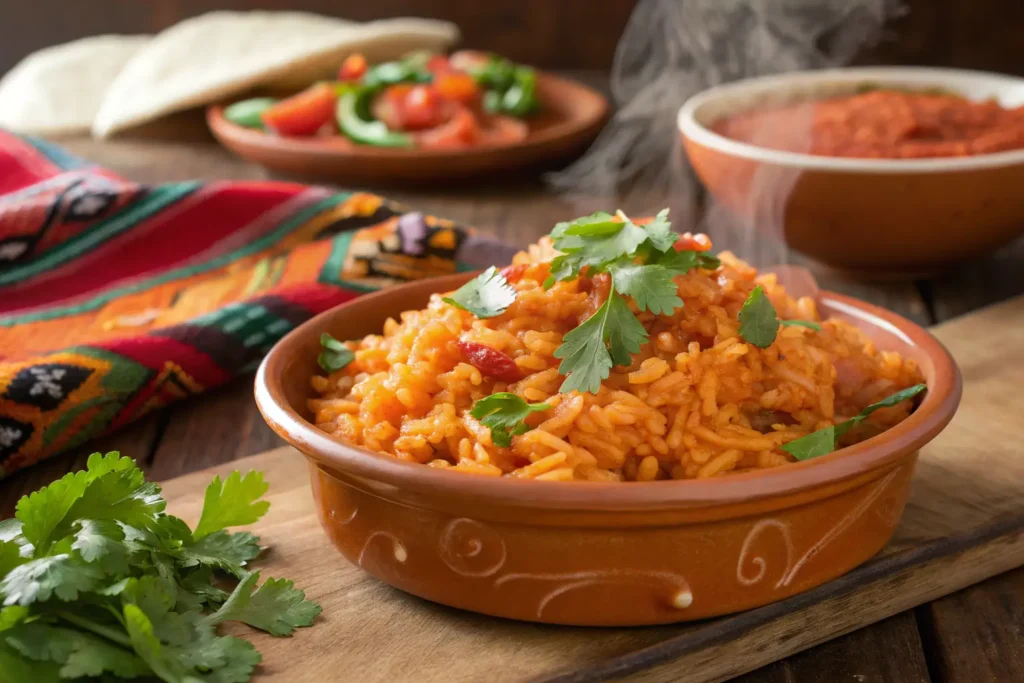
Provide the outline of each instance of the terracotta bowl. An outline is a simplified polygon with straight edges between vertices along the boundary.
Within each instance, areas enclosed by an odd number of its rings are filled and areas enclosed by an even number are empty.
[[[347,560],[402,591],[455,607],[518,620],[580,625],[640,625],[692,620],[753,608],[807,590],[843,574],[878,552],[889,540],[901,516],[920,447],[937,435],[953,416],[961,393],[960,373],[944,347],[922,328],[889,312],[837,294],[820,292],[822,314],[842,318],[865,330],[881,348],[900,351],[920,363],[930,388],[919,408],[904,422],[872,439],[821,458],[760,473],[742,473],[715,479],[604,484],[490,478],[438,470],[354,447],[313,427],[306,406],[322,331],[346,340],[379,332],[386,318],[426,304],[431,293],[455,290],[471,273],[417,282],[368,295],[317,316],[282,339],[265,358],[256,377],[255,399],[269,426],[308,457],[313,492],[322,526]]]
[[[867,84],[914,89],[940,88],[962,94],[972,100],[995,98],[1004,106],[1024,105],[1024,79],[980,72],[923,68],[855,68],[805,72],[753,79],[712,88],[692,97],[678,113],[678,128],[695,171],[714,197],[760,229],[776,235],[781,233],[790,246],[829,265],[865,274],[912,276],[931,273],[999,247],[1024,231],[1024,149],[973,157],[921,159],[853,159],[784,152],[735,141],[714,133],[710,127],[722,117],[761,106],[849,94]]]
[[[365,185],[369,183],[421,183],[471,177],[550,164],[567,160],[582,152],[597,135],[607,116],[609,107],[607,99],[597,91],[577,82],[540,72],[538,76],[537,95],[543,110],[529,120],[530,132],[525,140],[513,143],[483,144],[465,149],[393,149],[351,144],[345,139],[279,137],[233,124],[224,117],[222,105],[207,109],[207,122],[212,132],[223,145],[241,157],[270,169],[292,175]]]

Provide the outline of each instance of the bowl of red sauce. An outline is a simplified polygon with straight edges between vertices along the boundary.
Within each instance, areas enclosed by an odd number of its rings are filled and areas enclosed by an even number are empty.
[[[695,171],[714,197],[757,229],[784,238],[791,247],[833,267],[869,276],[914,276],[930,274],[1000,247],[1024,232],[1024,78],[964,70],[905,67],[827,69],[751,79],[707,89],[688,100],[677,114],[680,134]]]

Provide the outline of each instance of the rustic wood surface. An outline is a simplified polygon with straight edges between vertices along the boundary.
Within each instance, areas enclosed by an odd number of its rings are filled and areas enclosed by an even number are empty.
[[[1024,570],[1019,569],[793,656],[742,677],[743,683],[842,681],[861,683],[900,681],[960,682],[1024,680],[1024,656],[1019,636],[1024,625],[1021,592]],[[152,477],[166,479],[257,453],[281,444],[260,418],[251,399],[251,379],[240,379],[231,385],[150,416],[120,432],[21,472],[0,484],[0,518],[11,515],[18,497],[82,466],[89,451],[117,449],[138,459]],[[814,269],[822,286],[886,306],[922,323],[936,323],[1024,292],[1024,243],[1023,239],[996,254],[930,280],[898,284],[876,284],[851,281],[821,269]],[[84,139],[60,140],[69,150],[131,178],[151,183],[192,178],[267,178],[262,170],[238,161],[211,141],[198,116],[186,115],[173,122],[143,132],[147,137],[124,138],[104,143]],[[419,208],[450,217],[522,246],[548,232],[553,223],[581,208],[551,195],[535,179],[417,192],[388,189],[382,191]],[[759,265],[803,260],[777,244],[756,243],[741,232],[715,225],[708,226],[718,248],[732,248]],[[979,332],[978,346],[1004,344],[1002,323]],[[997,438],[988,433],[977,436],[978,450]],[[1002,480],[1008,488],[1021,481],[1019,475]],[[1010,366],[1003,363],[988,368],[995,375]],[[977,501],[977,511],[986,511],[989,501]],[[606,207],[597,199],[586,210]],[[1018,370],[1024,360],[1018,353],[1013,360]]]
[[[1015,417],[1024,409],[1024,399],[1014,394],[1024,375],[1024,296],[1008,302],[938,326],[934,331],[963,365],[965,390],[962,408],[948,428],[922,452],[910,497],[893,541],[872,560],[839,579],[792,598],[740,614],[690,624],[632,629],[554,627],[489,618],[429,603],[391,589],[341,558],[320,532],[303,457],[287,446],[214,469],[221,475],[233,468],[264,470],[270,483],[271,513],[252,529],[272,551],[263,565],[268,576],[287,575],[325,607],[322,624],[288,642],[259,635],[255,644],[265,654],[264,683],[330,681],[334,671],[358,672],[360,681],[545,681],[549,683],[591,683],[617,677],[638,683],[705,683],[727,679],[890,616],[879,625],[790,661],[790,680],[929,681],[928,660],[911,612],[903,611],[1024,564],[1024,500],[1017,494],[1024,464],[1017,456]],[[956,628],[927,636],[957,641],[967,638],[981,647],[982,655],[939,660],[952,680],[982,681],[989,670],[1000,680],[1014,680],[1021,672],[1019,659],[990,645],[1001,631],[999,624],[959,620],[976,588],[949,597],[954,603],[933,603]],[[165,489],[170,511],[192,522],[198,519],[205,484],[213,473],[207,470],[167,482]],[[1017,587],[1004,576],[1000,592],[980,594],[989,611],[1002,608],[1012,630],[1021,623],[1019,603],[1005,599]],[[1002,328],[1005,346],[978,343],[996,325]],[[772,669],[751,675],[751,680],[772,680]],[[381,637],[393,643],[384,654],[378,649]]]

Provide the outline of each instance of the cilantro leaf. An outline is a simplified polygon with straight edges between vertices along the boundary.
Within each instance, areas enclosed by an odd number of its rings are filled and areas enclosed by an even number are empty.
[[[180,551],[181,566],[185,568],[202,565],[217,568],[227,572],[238,578],[243,578],[248,573],[243,569],[247,562],[255,558],[261,550],[256,536],[247,532],[230,533],[224,530],[220,530],[204,537],[194,544],[183,546]]]
[[[34,683],[61,683],[58,665],[51,662],[44,662],[34,661],[22,655],[0,638],[0,670],[4,675],[4,681],[30,681]]]
[[[85,562],[98,562],[105,572],[112,575],[127,574],[129,570],[127,559],[127,554],[124,544],[124,531],[116,522],[109,520],[85,520],[77,521],[78,528],[71,549],[77,550]]]
[[[614,268],[611,272],[613,282],[617,292],[634,298],[639,308],[657,314],[671,315],[675,310],[683,305],[683,301],[678,295],[678,287],[674,280],[674,272],[660,265],[645,265],[631,264]]]
[[[192,683],[193,678],[185,668],[173,658],[166,656],[164,648],[159,639],[155,636],[152,622],[138,606],[132,603],[128,603],[123,606],[123,618],[126,630],[133,648],[138,656],[150,667],[155,674],[165,682],[178,683]]]
[[[321,334],[321,342],[322,350],[317,359],[319,366],[326,372],[335,372],[345,367],[355,359],[355,354],[342,342],[336,339],[328,333]]]
[[[738,317],[740,323],[739,332],[744,340],[760,348],[767,348],[775,341],[779,327],[779,323],[775,309],[766,295],[762,286],[757,285],[747,298],[740,310]]]
[[[503,313],[516,300],[516,290],[507,281],[502,273],[492,266],[454,291],[450,297],[443,297],[442,301],[471,313],[478,318],[483,319],[494,317]]]
[[[576,390],[595,394],[599,391],[602,381],[607,378],[613,365],[630,365],[631,354],[639,352],[641,345],[647,341],[647,333],[625,303],[612,288],[606,301],[594,314],[583,323],[563,336],[562,344],[555,350],[554,357],[562,359],[558,371],[566,378],[558,391],[565,393]]]
[[[675,271],[679,274],[684,274],[695,268],[714,270],[721,266],[721,261],[716,257],[705,252],[700,252],[692,250],[684,250],[678,251],[672,250],[656,255],[652,262],[671,270]]]
[[[0,592],[4,597],[4,604],[28,606],[33,603],[46,601],[53,595],[64,601],[74,601],[80,593],[95,589],[101,576],[100,570],[92,565],[84,563],[68,554],[64,553],[57,555],[40,557],[29,561],[14,568],[0,581]]]
[[[264,480],[261,472],[251,471],[243,477],[238,471],[234,471],[223,481],[216,475],[206,490],[203,509],[200,520],[193,533],[194,537],[197,541],[214,532],[230,526],[238,526],[254,523],[264,515],[269,507],[269,502],[259,500],[268,489],[268,485]]]
[[[20,625],[6,636],[7,643],[27,658],[39,661],[51,661],[62,665],[59,672],[62,678],[97,677],[107,671],[125,679],[151,674],[149,667],[133,653],[91,633],[52,625],[38,621]]]
[[[239,621],[277,636],[290,635],[298,627],[310,626],[321,611],[320,606],[315,603],[305,600],[305,593],[295,588],[293,582],[287,580],[270,578],[254,591],[255,585],[259,578],[259,572],[255,572],[239,583],[235,590],[221,608],[209,617],[212,624],[230,620]]]
[[[529,414],[550,409],[552,407],[546,403],[531,404],[515,394],[508,392],[498,392],[477,401],[470,411],[471,416],[478,420],[484,425],[490,428],[493,443],[500,447],[508,447],[511,442],[511,436],[525,433],[530,428],[523,422]]]
[[[215,652],[222,664],[203,676],[203,680],[209,683],[245,683],[250,680],[254,668],[261,662],[262,658],[260,654],[250,642],[243,639],[231,636],[223,636],[215,639],[211,645],[210,650]]]
[[[5,575],[13,569],[27,561],[21,554],[21,546],[13,541],[0,541],[0,576]]]
[[[70,509],[83,494],[88,484],[87,473],[83,471],[69,474],[41,489],[21,498],[16,505],[16,518],[22,523],[21,532],[28,541],[38,548],[45,548],[54,530],[63,520]]]
[[[590,266],[599,268],[621,257],[632,255],[648,238],[647,231],[634,224],[619,211],[619,220],[613,219],[609,214],[601,212],[588,217],[582,217],[570,222],[557,224],[552,232],[552,238],[555,248],[567,255],[555,265],[560,272],[556,280],[566,279],[579,274],[582,268]]]
[[[601,211],[588,216],[579,217],[573,221],[557,223],[551,233],[553,239],[561,239],[567,236],[594,237],[601,237],[613,235],[619,232],[624,225],[611,214]]]
[[[833,452],[836,448],[839,439],[874,412],[882,408],[892,407],[921,393],[927,389],[926,384],[918,384],[899,391],[877,402],[866,407],[854,417],[841,423],[827,427],[785,444],[781,448],[799,460],[806,460]]]
[[[776,338],[780,326],[801,326],[817,331],[821,330],[820,324],[812,321],[796,320],[778,320],[776,309],[766,295],[762,286],[758,285],[748,296],[739,313],[738,318],[740,323],[739,332],[741,337],[746,341],[760,348],[768,348]]]
[[[677,235],[671,230],[671,224],[668,219],[669,208],[665,208],[658,213],[652,220],[642,227],[647,234],[647,239],[656,250],[660,252],[667,252],[673,249],[677,239]]]

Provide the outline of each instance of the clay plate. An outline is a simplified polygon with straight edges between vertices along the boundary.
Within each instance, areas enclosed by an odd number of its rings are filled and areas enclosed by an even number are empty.
[[[955,69],[879,67],[811,71],[751,79],[712,88],[693,97],[679,110],[678,128],[693,167],[714,197],[762,231],[784,239],[792,247],[824,263],[863,276],[888,279],[928,275],[1006,244],[1024,231],[1024,149],[977,156],[918,159],[854,159],[785,152],[727,139],[710,129],[719,118],[761,106],[850,94],[865,84],[919,90],[939,88],[976,100],[995,98],[1006,108],[1024,105],[1024,78]]]
[[[537,93],[543,110],[529,121],[530,133],[524,141],[513,143],[479,145],[464,149],[391,149],[360,145],[340,145],[327,138],[290,138],[274,136],[236,125],[224,118],[222,105],[212,106],[207,110],[207,120],[212,132],[223,145],[243,158],[272,170],[292,175],[358,184],[428,182],[483,175],[565,161],[582,152],[596,136],[608,114],[608,101],[599,92],[582,84],[546,73],[538,72]]]
[[[368,295],[317,316],[282,339],[262,362],[255,383],[256,401],[269,426],[308,457],[312,488],[323,529],[348,561],[401,590],[436,602],[491,615],[539,622],[585,625],[641,625],[692,620],[753,608],[805,591],[843,574],[878,552],[889,540],[901,516],[920,447],[936,436],[953,416],[961,394],[960,372],[940,342],[914,323],[870,305],[829,292],[819,292],[820,311],[858,325],[883,349],[897,350],[919,362],[929,387],[921,405],[908,419],[879,436],[821,458],[759,473],[742,473],[715,479],[613,484],[533,481],[483,477],[442,471],[360,449],[319,431],[305,419],[322,331],[348,340],[379,332],[386,318],[426,304],[431,293],[453,290],[473,274],[462,274],[412,283]]]

